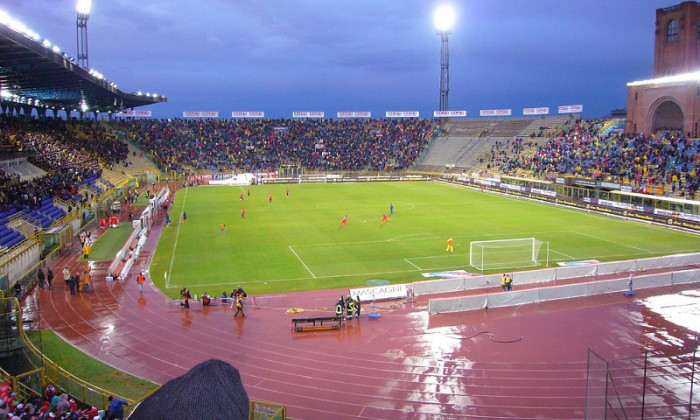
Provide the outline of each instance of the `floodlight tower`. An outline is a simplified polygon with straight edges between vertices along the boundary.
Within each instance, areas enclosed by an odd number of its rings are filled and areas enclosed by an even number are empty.
[[[77,19],[76,23],[77,31],[77,58],[79,66],[84,69],[89,69],[88,52],[88,45],[87,22],[89,18],[91,9],[92,0],[78,0],[76,8],[77,10]]]
[[[448,111],[449,73],[449,61],[448,38],[455,20],[453,9],[448,5],[443,5],[436,10],[434,16],[434,22],[437,34],[441,36],[441,63],[440,86],[440,96],[439,111]]]

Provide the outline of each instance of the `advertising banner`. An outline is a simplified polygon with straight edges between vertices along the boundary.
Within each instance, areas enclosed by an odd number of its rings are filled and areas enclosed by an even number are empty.
[[[294,111],[292,117],[295,118],[323,118],[325,117],[325,113],[321,111]]]
[[[492,109],[488,110],[480,110],[480,116],[484,117],[485,116],[489,117],[498,116],[511,116],[512,114],[512,109]]]
[[[263,111],[233,111],[232,114],[232,118],[264,118],[264,115],[265,116]]]
[[[465,110],[455,110],[451,111],[434,111],[434,118],[453,117],[466,117],[467,115],[467,111]]]
[[[118,113],[117,114],[118,117],[151,117],[152,115],[151,111],[149,110],[126,110]]]
[[[354,111],[356,112],[348,111],[339,111],[341,112],[337,112],[337,118],[371,118],[371,112],[367,111]]]
[[[186,118],[218,118],[219,116],[218,111],[184,111],[183,113],[183,117]]]
[[[385,117],[388,118],[418,118],[419,116],[419,111],[386,111]]]
[[[353,298],[360,297],[361,301],[367,301],[389,299],[400,299],[408,297],[408,289],[406,284],[393,284],[395,285],[390,285],[371,287],[354,289],[350,289],[350,294]]]
[[[549,114],[549,108],[547,107],[538,107],[534,108],[524,108],[523,111],[523,115],[545,115]]]
[[[558,107],[558,114],[577,113],[581,113],[583,110],[583,105],[564,105]]]

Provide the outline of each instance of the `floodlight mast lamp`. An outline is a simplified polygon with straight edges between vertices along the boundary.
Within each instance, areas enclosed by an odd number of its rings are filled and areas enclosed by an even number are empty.
[[[449,59],[448,36],[451,32],[452,27],[454,23],[454,12],[450,6],[444,5],[436,10],[434,17],[434,22],[437,34],[441,36],[441,63],[440,86],[440,94],[439,111],[448,111],[449,76]]]
[[[77,58],[79,66],[84,69],[89,69],[88,52],[88,45],[87,22],[89,18],[91,9],[92,0],[78,0],[77,7],[77,19],[76,23],[77,35]]]

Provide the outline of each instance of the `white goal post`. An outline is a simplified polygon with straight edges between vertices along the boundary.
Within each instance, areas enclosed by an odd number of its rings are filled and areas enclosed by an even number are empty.
[[[520,238],[516,239],[491,240],[483,241],[474,241],[470,243],[470,266],[475,268],[480,271],[510,268],[516,268],[535,267],[541,265],[540,251],[544,242],[536,240],[535,238]],[[548,266],[549,254],[549,244],[547,241],[546,246],[546,257],[545,266]]]

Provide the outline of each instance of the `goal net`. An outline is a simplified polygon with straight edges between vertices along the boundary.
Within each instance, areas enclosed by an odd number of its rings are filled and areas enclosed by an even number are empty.
[[[533,238],[521,238],[519,239],[492,240],[484,241],[474,241],[470,243],[470,266],[482,271],[506,268],[515,268],[534,267],[540,265],[539,258],[540,249],[544,243]]]

